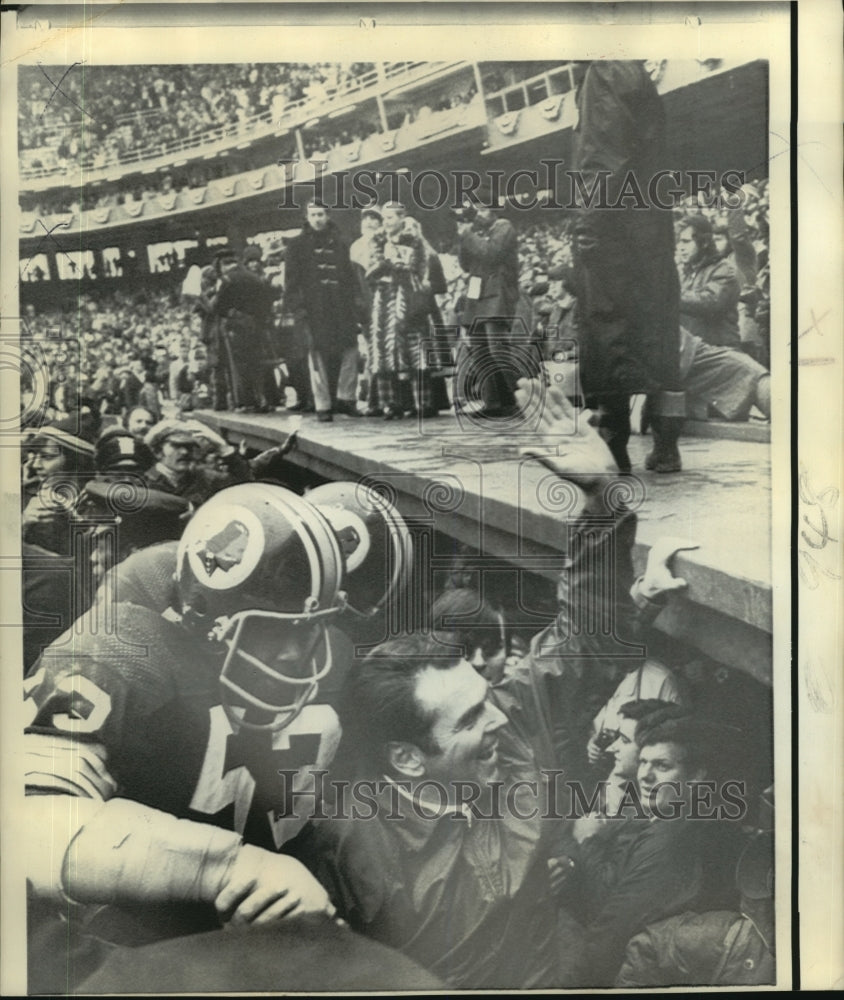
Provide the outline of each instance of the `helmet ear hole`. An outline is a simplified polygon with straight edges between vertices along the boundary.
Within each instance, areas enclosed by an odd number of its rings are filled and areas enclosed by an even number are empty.
[[[314,488],[308,494],[308,500],[320,510],[329,522],[338,540],[344,561],[341,604],[361,616],[370,616],[379,612],[391,598],[395,599],[405,585],[412,568],[412,549],[410,535],[404,519],[390,499],[364,482],[335,482]]]

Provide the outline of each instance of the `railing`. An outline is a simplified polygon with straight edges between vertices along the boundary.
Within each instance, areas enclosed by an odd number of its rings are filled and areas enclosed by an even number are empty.
[[[60,174],[69,174],[70,169],[91,172],[113,173],[113,169],[178,157],[180,153],[191,153],[202,148],[207,153],[249,139],[260,138],[297,127],[318,113],[323,114],[337,108],[359,96],[374,97],[387,81],[392,87],[397,80],[421,75],[420,69],[427,75],[433,66],[446,66],[446,63],[407,62],[387,64],[382,70],[375,70],[345,82],[342,86],[329,88],[317,96],[308,96],[286,105],[277,118],[269,108],[239,123],[212,128],[168,143],[155,144],[114,156],[104,164],[96,162],[97,154],[92,151],[78,159],[72,166],[59,164],[53,169],[20,167],[21,180],[30,181],[53,178]],[[465,65],[461,62],[453,65]]]

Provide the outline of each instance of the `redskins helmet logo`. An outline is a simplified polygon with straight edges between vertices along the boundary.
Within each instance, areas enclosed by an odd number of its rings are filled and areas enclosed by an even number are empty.
[[[249,534],[245,525],[239,521],[231,521],[223,529],[205,543],[204,549],[200,550],[199,555],[203,562],[205,570],[208,576],[212,576],[217,570],[227,572],[233,567],[240,564],[247,550],[249,538]]]
[[[238,505],[219,504],[203,517],[202,507],[194,516],[187,529],[191,536],[186,548],[188,560],[196,580],[212,590],[226,590],[237,586],[247,580],[259,563],[265,546],[264,531],[259,519],[250,510]]]

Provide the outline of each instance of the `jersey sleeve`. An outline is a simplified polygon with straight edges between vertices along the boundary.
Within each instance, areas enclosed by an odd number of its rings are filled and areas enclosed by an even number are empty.
[[[25,703],[28,709],[27,732],[54,733],[80,741],[101,744],[110,758],[120,758],[127,736],[142,733],[148,719],[173,697],[173,685],[167,666],[173,658],[162,655],[160,639],[154,630],[168,624],[152,611],[132,605],[118,605],[110,631],[91,611],[43,652],[25,683]]]

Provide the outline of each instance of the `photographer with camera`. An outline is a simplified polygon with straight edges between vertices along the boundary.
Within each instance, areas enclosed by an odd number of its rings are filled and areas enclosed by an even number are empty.
[[[468,276],[464,307],[461,316],[461,338],[468,346],[463,364],[458,364],[455,395],[460,406],[479,398],[482,405],[475,415],[482,418],[509,417],[517,412],[514,393],[519,378],[533,376],[536,372],[526,370],[525,360],[518,357],[512,337],[512,328],[519,297],[519,268],[516,232],[511,222],[495,215],[491,187],[487,186],[478,190],[476,202],[468,202],[454,212],[457,223],[458,255],[460,266]]]

